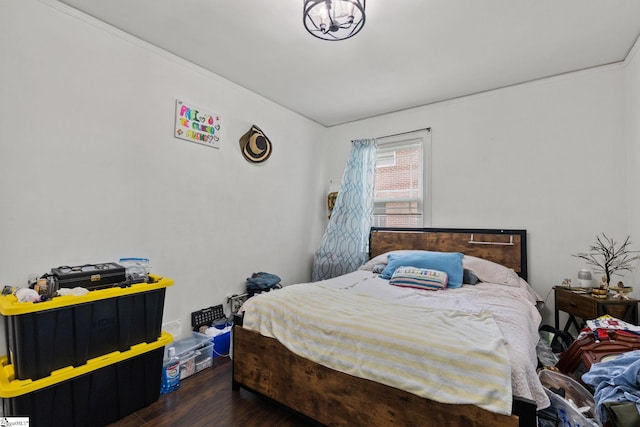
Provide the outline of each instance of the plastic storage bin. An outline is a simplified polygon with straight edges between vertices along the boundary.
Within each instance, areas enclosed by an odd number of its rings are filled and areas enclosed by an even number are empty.
[[[213,344],[208,336],[197,332],[192,332],[192,336],[176,340],[172,345],[176,350],[176,354],[180,360],[180,376],[181,380],[190,376],[208,367],[212,366],[213,354]]]
[[[5,317],[7,347],[9,351],[9,362],[13,367],[17,379],[30,379],[35,380],[46,377],[56,370],[68,366],[79,367],[92,358],[116,351],[126,351],[136,344],[153,342],[160,337],[166,287],[173,285],[173,280],[150,275],[152,282],[137,284],[122,288],[118,287],[92,291],[82,296],[59,296],[45,302],[35,303],[18,302],[14,295],[0,296],[0,313]]]
[[[557,394],[545,387],[544,389],[550,400],[551,406],[538,413],[538,425],[541,427],[600,427],[600,423],[595,420],[586,417],[572,404]]]
[[[60,369],[49,376],[35,381],[13,379],[13,365],[8,364],[6,357],[0,359],[0,395],[5,416],[29,417],[31,427],[82,426],[99,426],[111,423],[149,405],[157,400],[159,396],[164,347],[173,341],[171,335],[163,332],[158,340],[149,344],[139,344],[124,352],[116,352],[90,360],[81,367]]]
[[[600,423],[595,406],[594,398],[588,390],[574,379],[566,375],[559,372],[548,370],[541,370],[538,375],[547,395],[551,402],[551,406],[543,411],[552,418],[547,424],[539,423],[543,426],[550,425],[557,425],[563,427],[571,427],[575,426],[586,427],[598,427]],[[563,397],[552,390],[562,390],[564,397]]]
[[[197,351],[198,353],[195,358],[195,371],[196,373],[201,371],[212,366],[213,365],[214,351],[214,342],[210,342],[205,346]]]

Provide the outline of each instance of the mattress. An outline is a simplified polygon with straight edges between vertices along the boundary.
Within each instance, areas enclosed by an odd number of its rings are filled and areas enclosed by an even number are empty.
[[[510,270],[481,259],[465,256],[465,266],[482,278],[483,282],[454,289],[424,290],[393,286],[371,270],[383,257],[373,260],[357,271],[329,280],[288,286],[280,290],[258,295],[248,300],[243,307],[245,327],[277,339],[292,352],[322,365],[353,375],[390,385],[433,400],[446,403],[469,403],[499,413],[510,414],[512,395],[534,400],[539,409],[548,407],[549,401],[536,373],[537,359],[535,350],[541,318],[536,308],[538,297],[528,284]]]

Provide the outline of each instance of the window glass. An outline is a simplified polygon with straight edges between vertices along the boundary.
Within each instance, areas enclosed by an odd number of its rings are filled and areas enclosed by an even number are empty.
[[[424,227],[425,208],[424,161],[426,131],[420,132],[413,132],[394,137],[380,138],[377,141],[378,148],[377,153],[376,176],[372,225],[378,227]]]

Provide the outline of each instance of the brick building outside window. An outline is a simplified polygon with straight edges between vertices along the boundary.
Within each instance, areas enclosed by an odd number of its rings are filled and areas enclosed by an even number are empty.
[[[372,221],[372,226],[381,227],[423,227],[424,191],[424,169],[423,164],[424,142],[424,131],[417,135],[413,132],[400,138],[382,138],[378,140],[378,145],[374,202],[374,211]]]

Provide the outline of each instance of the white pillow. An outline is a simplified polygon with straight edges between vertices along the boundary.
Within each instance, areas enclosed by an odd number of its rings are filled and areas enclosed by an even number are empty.
[[[499,284],[510,286],[519,287],[520,285],[520,279],[516,272],[512,269],[491,261],[480,258],[467,255],[464,255],[462,259],[463,268],[469,270],[473,273],[483,282]]]

